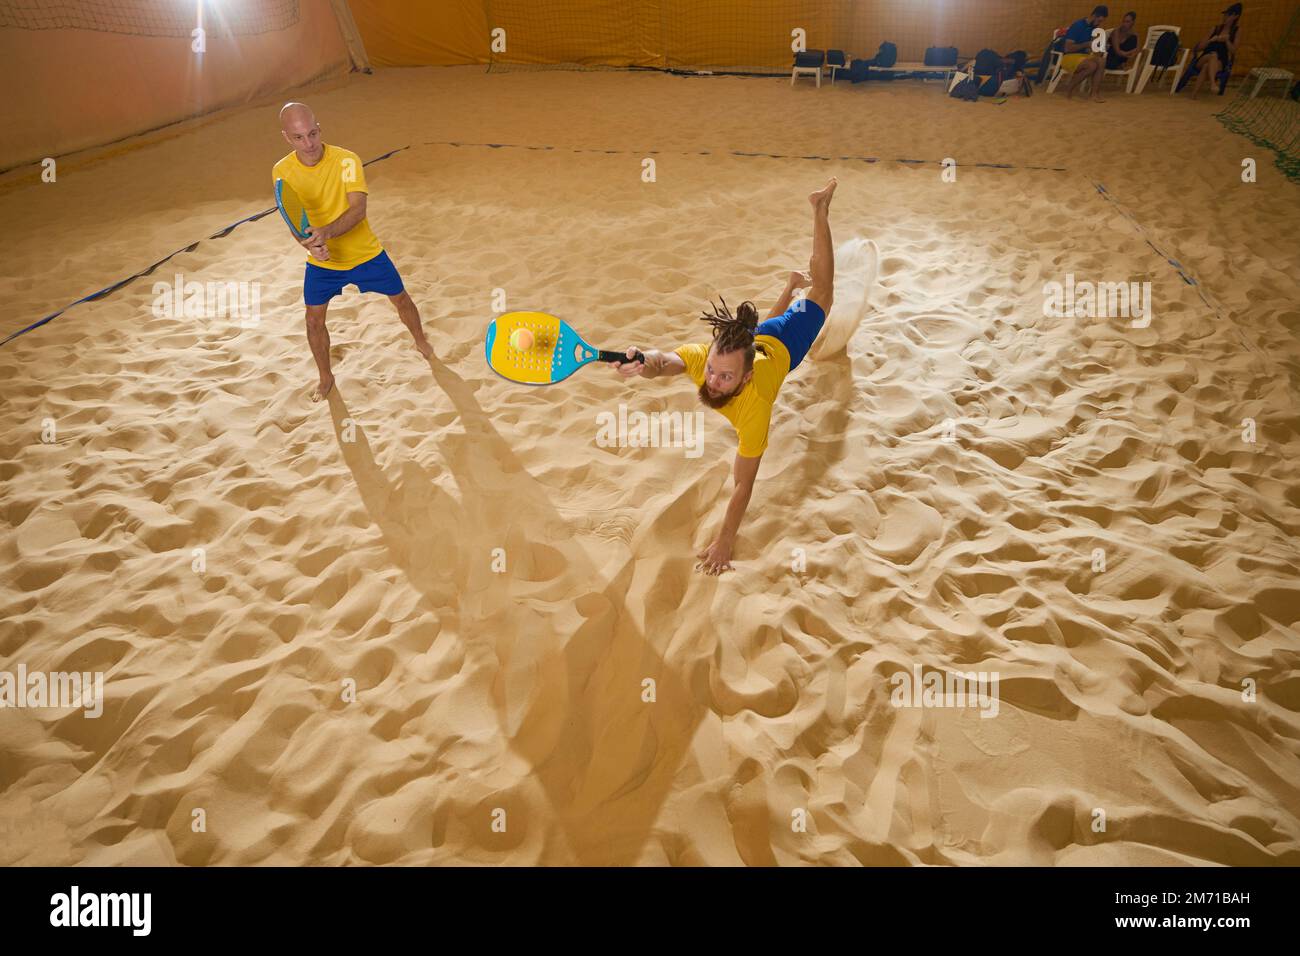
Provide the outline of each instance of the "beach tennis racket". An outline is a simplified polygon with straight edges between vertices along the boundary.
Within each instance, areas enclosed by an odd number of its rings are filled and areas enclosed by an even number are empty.
[[[548,385],[562,381],[584,366],[595,362],[616,363],[645,360],[640,350],[635,352],[635,359],[629,359],[624,352],[599,350],[586,343],[574,329],[561,319],[545,313],[520,311],[503,314],[489,324],[486,335],[486,358],[493,371],[510,381],[532,385]],[[511,343],[512,334],[521,329],[532,333],[533,343],[529,349],[517,349]]]
[[[275,184],[275,197],[277,206],[286,223],[299,239],[307,239],[310,225],[303,203],[291,186],[282,179],[276,179]]]

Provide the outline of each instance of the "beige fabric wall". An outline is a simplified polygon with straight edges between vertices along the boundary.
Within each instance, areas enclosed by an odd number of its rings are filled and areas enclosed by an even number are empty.
[[[1091,9],[1089,0],[688,0],[547,0],[543,7],[535,0],[348,0],[373,65],[379,66],[488,63],[491,27],[506,27],[512,59],[525,63],[578,62],[594,65],[693,68],[780,68],[789,63],[790,25],[805,27],[809,46],[843,48],[856,55],[870,55],[886,38],[898,44],[900,60],[920,60],[927,45],[955,45],[968,55],[987,45],[1003,52],[1019,47],[1037,56],[1051,31]],[[350,58],[329,0],[299,0],[297,23],[271,32],[236,37],[210,32],[202,58],[191,52],[189,37],[142,36],[81,29],[31,30],[0,26],[0,81],[8,94],[0,100],[0,170],[100,144],[345,72]],[[1248,0],[1243,21],[1243,45],[1236,64],[1238,75],[1264,61],[1294,14],[1296,0]],[[1226,0],[1133,0],[1141,28],[1157,23],[1179,24],[1188,43],[1200,38],[1217,20]],[[1294,42],[1282,65],[1298,68]],[[1113,6],[1112,22],[1130,6]]]
[[[969,56],[986,46],[1005,52],[1021,48],[1036,57],[1046,45],[1051,31],[1089,13],[1096,0],[544,0],[441,0],[435,3],[414,3],[409,0],[349,0],[372,62],[378,66],[439,65],[487,62],[490,30],[496,25],[506,28],[511,61],[522,63],[574,62],[592,65],[691,68],[730,67],[788,68],[791,26],[805,27],[810,47],[841,48],[857,55],[871,55],[884,39],[896,43],[902,60],[921,60],[927,45],[954,45]],[[1154,24],[1179,25],[1189,46],[1216,24],[1229,0],[1132,0],[1111,6],[1110,27],[1130,8],[1139,14],[1139,32]],[[1243,45],[1236,64],[1238,75],[1264,61],[1296,9],[1296,0],[1244,0]]]
[[[414,2],[410,0],[348,0],[373,67],[400,66],[449,65],[488,62],[489,33],[485,0],[437,0],[433,2]]]
[[[145,36],[80,29],[21,29],[0,27],[0,83],[7,93],[0,101],[0,170],[104,143],[348,71],[350,59],[329,0],[298,0],[298,23],[278,31],[242,36],[220,36],[210,29],[204,55],[192,53],[189,37]]]

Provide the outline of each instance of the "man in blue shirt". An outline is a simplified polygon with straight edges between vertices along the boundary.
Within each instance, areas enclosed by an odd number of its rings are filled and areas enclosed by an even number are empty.
[[[1103,5],[1095,7],[1090,16],[1076,21],[1068,28],[1061,49],[1063,53],[1061,64],[1061,69],[1072,74],[1066,92],[1068,100],[1076,89],[1084,80],[1090,79],[1092,99],[1096,102],[1102,102],[1101,91],[1105,67],[1104,42],[1100,53],[1092,49],[1094,29],[1100,28],[1108,14],[1108,8]]]

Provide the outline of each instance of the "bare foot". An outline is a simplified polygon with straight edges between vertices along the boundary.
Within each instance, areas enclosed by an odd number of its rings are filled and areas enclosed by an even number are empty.
[[[319,384],[317,389],[311,394],[311,399],[314,403],[322,400],[327,397],[334,384],[334,378],[332,375],[327,379],[322,379]]]
[[[811,205],[816,209],[819,207],[824,208],[828,208],[832,197],[837,185],[837,177],[831,177],[828,181],[826,186],[819,190],[812,193],[808,197]]]
[[[434,352],[432,345],[428,342],[426,338],[421,337],[415,341],[415,346],[418,352],[427,360],[433,358]]]

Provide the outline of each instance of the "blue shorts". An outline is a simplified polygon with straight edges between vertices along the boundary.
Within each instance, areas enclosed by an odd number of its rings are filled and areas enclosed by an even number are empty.
[[[304,280],[304,303],[309,306],[323,305],[343,291],[344,286],[354,283],[360,292],[376,292],[390,296],[397,295],[405,290],[402,280],[386,251],[381,251],[378,255],[348,270],[329,269],[307,262]]]
[[[791,371],[800,364],[816,339],[825,322],[825,313],[821,306],[804,298],[797,300],[780,316],[765,320],[757,326],[755,333],[775,337],[785,345],[791,356]]]

